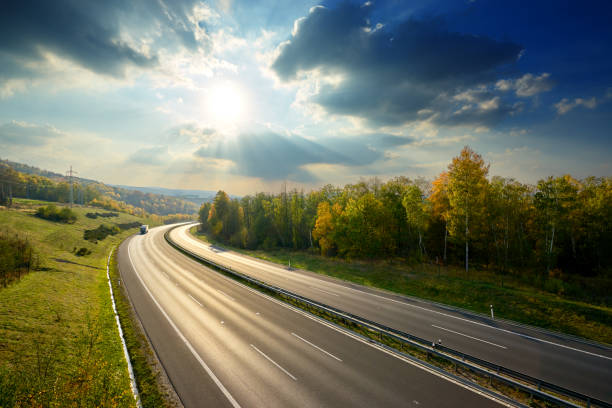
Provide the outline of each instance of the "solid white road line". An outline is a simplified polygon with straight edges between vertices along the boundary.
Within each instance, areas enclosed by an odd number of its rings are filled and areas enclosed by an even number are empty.
[[[255,346],[252,344],[249,345],[253,348],[264,357],[278,368],[284,372],[284,373],[295,381],[297,381],[297,378],[295,377],[264,353]]]
[[[291,334],[297,338],[308,344],[313,347],[320,351],[337,360],[338,361],[342,362],[343,361],[339,358],[330,353],[314,344],[307,340],[292,332]]]
[[[459,335],[475,340],[483,342],[500,348],[507,349],[507,347],[505,346],[499,345],[485,340],[471,336],[458,332],[442,327],[435,325],[432,324],[431,326],[436,328],[450,332]]]
[[[278,305],[291,310],[309,319],[327,327],[337,332],[353,339],[363,344],[376,349],[392,357],[400,360],[406,363],[423,370],[435,376],[450,382],[460,387],[475,393],[504,406],[510,407],[514,406],[507,402],[494,397],[493,395],[483,392],[475,388],[471,387],[425,365],[420,363],[419,360],[407,358],[363,338],[347,329],[342,328],[321,318],[304,311],[298,308],[276,299],[223,275],[219,275],[228,282]]]
[[[202,307],[204,306],[190,294],[189,293],[189,297],[195,302]]]
[[[131,240],[128,246],[128,255],[134,271],[139,280],[144,288],[171,326],[206,372],[228,400],[234,408],[241,408],[241,407],[204,361],[199,355],[195,349],[178,328],[153,295],[139,274],[131,256]]]
[[[595,353],[569,346],[557,343],[510,330],[492,326],[472,320],[437,311],[424,307],[411,304],[406,302],[375,294],[336,283],[332,282],[328,282],[331,284],[346,289],[399,304],[436,314],[466,322],[502,332],[519,336],[526,339],[540,342],[593,356],[609,360],[612,360],[612,357],[607,356]],[[183,234],[188,240],[197,241],[187,233],[188,229],[184,229]],[[260,263],[259,269],[270,266]],[[226,258],[229,254],[223,254]],[[311,279],[317,279],[310,277],[305,277]],[[258,262],[256,261],[248,260],[251,262]]]
[[[310,288],[323,292],[327,294],[333,295],[334,296],[339,297],[339,295],[335,293],[329,292],[325,290],[312,286],[310,286]]]
[[[230,299],[234,301],[236,300],[231,296],[224,292],[224,291],[217,289],[217,291],[221,293]]]

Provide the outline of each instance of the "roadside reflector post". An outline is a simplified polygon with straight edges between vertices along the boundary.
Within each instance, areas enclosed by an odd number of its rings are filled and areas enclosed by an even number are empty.
[[[490,307],[491,315],[491,319],[494,319],[494,313],[493,306],[491,303]]]

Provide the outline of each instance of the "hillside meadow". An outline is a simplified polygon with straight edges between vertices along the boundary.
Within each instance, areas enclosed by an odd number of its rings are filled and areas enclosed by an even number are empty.
[[[118,213],[112,220],[89,218],[84,214],[101,211],[90,207],[76,207],[72,209],[78,218],[70,224],[46,220],[35,216],[36,209],[50,203],[33,200],[16,199],[12,209],[0,209],[0,228],[10,234],[16,234],[30,243],[34,249],[37,267],[0,291],[0,407],[73,406],[130,407],[135,404],[112,310],[106,275],[106,262],[110,251],[129,235],[137,232],[137,228],[126,229],[93,243],[84,239],[84,231],[97,228],[101,224],[149,222],[133,215]]]

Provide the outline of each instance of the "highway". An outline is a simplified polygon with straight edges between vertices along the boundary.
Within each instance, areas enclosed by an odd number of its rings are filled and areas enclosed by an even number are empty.
[[[501,406],[498,402],[461,384],[406,359],[399,357],[330,324],[242,285],[186,257],[167,244],[162,234],[170,227],[157,227],[147,234],[133,236],[119,247],[117,258],[122,283],[154,349],[178,395],[185,407],[312,407],[316,406],[361,407],[452,407],[461,406],[480,407]]]
[[[441,340],[445,346],[587,395],[612,403],[612,349],[608,346],[586,342],[560,334],[489,318],[450,307],[370,288],[301,270],[294,270],[212,246],[192,236],[188,231],[193,224],[176,228],[171,233],[172,240],[182,247],[236,271],[311,299],[376,322],[426,339]]]

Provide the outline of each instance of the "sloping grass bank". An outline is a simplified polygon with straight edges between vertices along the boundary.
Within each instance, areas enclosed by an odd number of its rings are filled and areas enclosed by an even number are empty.
[[[111,256],[110,273],[117,311],[120,318],[125,341],[127,346],[143,408],[172,407],[181,406],[173,390],[161,371],[161,367],[155,357],[150,344],[129,301],[123,285],[119,284],[120,278],[116,261],[116,252]]]
[[[16,209],[0,210],[0,226],[27,236],[39,258],[40,267],[0,291],[0,407],[91,407],[133,407],[135,404],[112,310],[105,269],[109,250],[136,230],[127,230],[94,244],[83,240],[84,230],[97,227],[100,222],[84,216],[91,208],[73,208],[78,218],[72,225],[42,219],[34,216],[37,207],[49,203],[30,200],[16,200]],[[121,214],[112,221],[125,222],[143,221],[131,215]],[[84,256],[77,256],[74,249],[86,247],[91,253]]]
[[[485,314],[490,313],[489,305],[494,304],[495,316],[605,343],[612,344],[612,308],[564,298],[529,286],[524,281],[509,275],[503,277],[503,285],[499,276],[487,271],[472,271],[469,276],[456,268],[440,268],[429,265],[407,265],[398,260],[382,261],[348,261],[312,254],[305,251],[271,250],[267,251],[238,249],[214,242],[217,245],[251,256],[271,262],[286,266],[291,262],[291,267],[307,270],[367,286],[388,290],[397,293],[421,298]],[[210,242],[208,237],[197,232],[195,227],[189,231],[195,236],[203,241]]]

